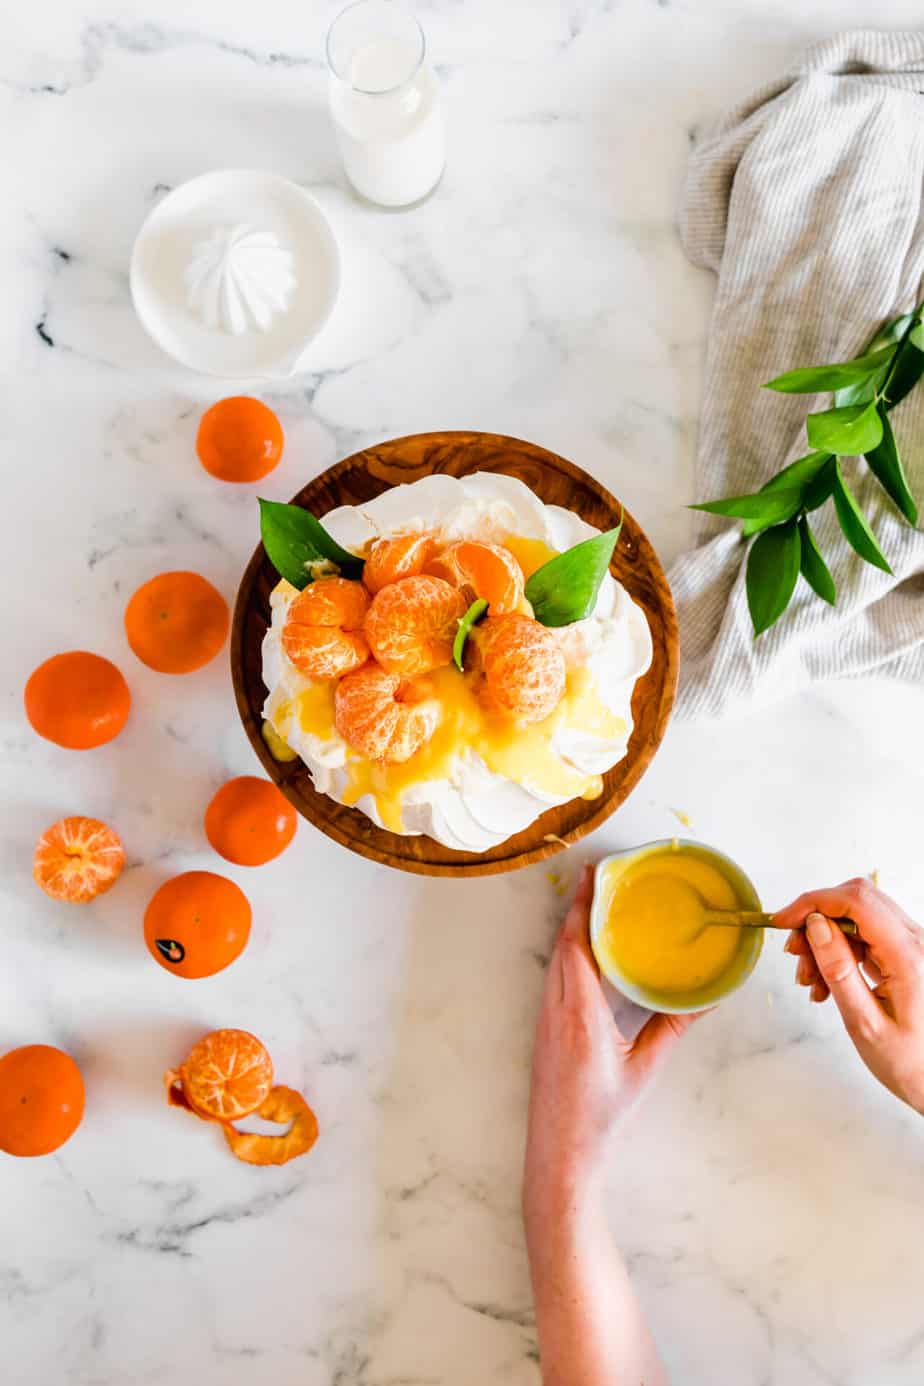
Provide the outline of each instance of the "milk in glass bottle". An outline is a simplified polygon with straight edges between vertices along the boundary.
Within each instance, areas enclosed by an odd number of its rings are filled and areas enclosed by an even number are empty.
[[[427,63],[425,35],[415,16],[398,0],[356,0],[333,22],[327,37],[327,54],[330,73],[330,107],[345,170],[357,193],[383,207],[404,207],[424,199],[438,184],[445,162],[443,120],[437,79]]]

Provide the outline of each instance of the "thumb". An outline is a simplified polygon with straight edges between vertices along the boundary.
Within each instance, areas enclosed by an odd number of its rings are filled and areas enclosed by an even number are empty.
[[[874,1038],[884,1023],[883,1012],[862,976],[855,956],[844,934],[822,914],[813,911],[806,918],[806,935],[819,971],[837,1005],[849,1034],[855,1043],[867,1043]]]
[[[672,1015],[657,1013],[649,1019],[629,1047],[631,1064],[640,1075],[646,1078],[654,1073],[666,1060],[672,1050],[693,1022],[704,1013]]]

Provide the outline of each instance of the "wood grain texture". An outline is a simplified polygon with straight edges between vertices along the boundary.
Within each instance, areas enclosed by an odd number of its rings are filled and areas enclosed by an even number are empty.
[[[262,708],[266,693],[262,678],[261,644],[269,623],[269,595],[279,578],[260,545],[243,575],[236,602],[231,643],[232,676],[243,726],[267,774],[304,817],[337,842],[371,860],[421,875],[466,876],[506,872],[553,855],[595,829],[625,800],[648,766],[665,732],[676,688],[678,656],[677,626],[670,589],[652,546],[628,511],[610,569],[646,613],[655,647],[650,669],[636,684],[632,706],[635,726],[625,759],[605,775],[603,795],[592,802],[578,799],[546,812],[528,829],[485,853],[456,852],[425,836],[402,837],[377,827],[361,812],[338,804],[314,789],[309,771],[300,760],[281,764],[272,758],[261,736]],[[566,507],[601,531],[617,524],[621,506],[597,481],[572,463],[533,444],[505,436],[461,431],[418,435],[388,441],[344,459],[307,484],[292,500],[320,517],[340,505],[363,505],[390,487],[438,472],[460,477],[482,470],[518,477],[546,503]]]

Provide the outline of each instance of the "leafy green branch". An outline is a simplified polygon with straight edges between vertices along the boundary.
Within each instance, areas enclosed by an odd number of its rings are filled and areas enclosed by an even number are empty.
[[[834,606],[837,588],[807,518],[830,499],[847,542],[863,560],[890,574],[891,567],[843,474],[839,458],[860,455],[908,523],[917,526],[918,508],[909,486],[888,414],[924,376],[924,304],[884,326],[861,355],[846,362],[794,369],[770,381],[765,388],[788,394],[834,393],[833,407],[806,417],[807,438],[812,451],[782,469],[755,493],[707,502],[691,508],[742,521],[742,535],[753,540],[747,559],[746,592],[755,635],[759,635],[778,620],[790,601],[800,574],[818,597]]]

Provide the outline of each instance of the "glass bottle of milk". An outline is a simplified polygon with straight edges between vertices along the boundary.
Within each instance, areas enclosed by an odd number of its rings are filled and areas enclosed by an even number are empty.
[[[423,31],[415,16],[397,0],[356,0],[334,20],[327,37],[327,55],[330,72],[330,108],[347,177],[360,195],[384,207],[403,207],[424,199],[439,182],[445,162],[443,122],[438,81],[426,62],[426,45]]]

